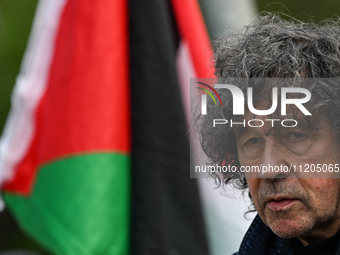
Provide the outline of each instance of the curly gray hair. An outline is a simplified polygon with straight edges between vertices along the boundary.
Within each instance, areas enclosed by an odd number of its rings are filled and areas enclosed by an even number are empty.
[[[214,43],[214,56],[215,74],[221,84],[225,78],[288,78],[292,79],[303,78],[340,78],[340,21],[336,19],[326,20],[318,24],[301,22],[291,18],[287,21],[277,14],[266,14],[259,15],[255,23],[248,25],[242,33],[225,34]],[[232,107],[232,101],[229,94],[220,92],[220,96],[225,104],[219,107],[209,107],[209,114],[197,116],[196,123],[202,148],[210,160],[210,164],[230,164],[239,168],[240,164],[237,157],[237,146],[235,130],[231,127],[212,128],[213,119],[234,119],[231,111]],[[309,109],[312,112],[323,116],[337,132],[340,138],[340,89],[340,85],[335,81],[322,84],[314,85],[308,87],[313,96]],[[228,183],[235,179],[234,185],[242,189],[247,189],[247,184],[243,173],[222,174],[214,174],[219,185]],[[254,103],[270,99],[269,92],[261,87],[254,94]],[[306,117],[309,125],[313,128],[317,128],[312,118]],[[245,92],[246,86],[241,89]]]

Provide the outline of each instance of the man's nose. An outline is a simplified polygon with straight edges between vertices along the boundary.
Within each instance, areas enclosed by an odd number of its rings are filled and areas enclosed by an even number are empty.
[[[289,166],[286,160],[285,155],[285,154],[282,147],[280,147],[275,144],[266,144],[263,152],[262,161],[262,166],[258,175],[259,177],[260,178],[265,179],[269,181],[273,181],[274,179],[281,178],[287,178],[290,174],[289,170]]]

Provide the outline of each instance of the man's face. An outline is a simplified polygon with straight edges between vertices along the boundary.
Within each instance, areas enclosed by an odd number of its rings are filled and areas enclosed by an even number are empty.
[[[339,206],[340,188],[339,173],[331,172],[313,173],[314,177],[323,177],[321,178],[312,178],[311,173],[306,173],[305,168],[325,164],[328,168],[340,163],[340,150],[336,133],[330,127],[328,123],[321,124],[318,130],[314,130],[302,124],[304,122],[298,120],[299,125],[295,128],[282,128],[279,124],[271,131],[271,123],[267,123],[262,127],[256,127],[248,128],[237,134],[238,158],[242,166],[285,166],[289,167],[296,166],[296,171],[284,172],[246,173],[246,180],[256,209],[263,222],[271,228],[274,233],[283,238],[299,237],[303,244],[307,245],[334,235],[340,227],[340,210]],[[250,119],[251,115],[247,114],[244,119]],[[304,170],[300,173],[300,164]],[[265,115],[262,120],[269,119]]]

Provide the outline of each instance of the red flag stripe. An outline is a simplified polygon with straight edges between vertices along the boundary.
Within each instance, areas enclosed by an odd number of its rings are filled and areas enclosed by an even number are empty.
[[[189,45],[190,52],[192,57],[195,68],[196,75],[200,78],[214,77],[214,73],[213,69],[210,69],[209,66],[210,59],[212,55],[212,51],[209,42],[209,38],[201,12],[197,1],[193,0],[171,0],[175,15],[182,39],[184,39]],[[202,53],[202,49],[206,50]]]

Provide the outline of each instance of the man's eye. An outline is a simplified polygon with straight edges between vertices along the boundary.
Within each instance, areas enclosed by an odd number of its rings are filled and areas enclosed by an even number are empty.
[[[245,143],[252,145],[256,145],[260,143],[261,141],[261,139],[259,138],[251,138]]]
[[[297,132],[291,132],[286,134],[283,138],[282,143],[292,152],[297,155],[304,155],[309,149],[312,145],[313,141],[308,134]]]
[[[249,159],[254,159],[260,156],[262,152],[265,145],[265,142],[263,138],[259,137],[252,137],[247,140],[246,141],[242,147],[243,154]]]
[[[288,140],[294,141],[298,141],[303,140],[306,136],[304,134],[297,132],[290,132],[292,133],[288,133],[286,136]]]

